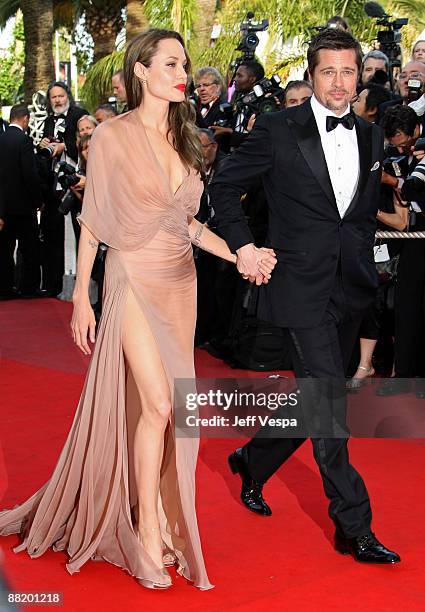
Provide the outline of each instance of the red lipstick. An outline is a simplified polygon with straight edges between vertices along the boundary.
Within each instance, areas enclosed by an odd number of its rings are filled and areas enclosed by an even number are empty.
[[[185,92],[186,86],[183,84],[179,84],[175,86],[175,88],[182,92]]]

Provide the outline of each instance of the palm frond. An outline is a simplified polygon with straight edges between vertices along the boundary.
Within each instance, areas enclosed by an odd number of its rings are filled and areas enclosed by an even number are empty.
[[[91,66],[87,73],[85,82],[81,91],[81,96],[88,110],[93,111],[100,102],[105,100],[111,92],[111,83],[112,75],[118,70],[123,67],[124,50],[120,50],[106,56]]]
[[[19,0],[0,0],[0,28],[3,28],[11,17],[15,16],[17,12],[20,7],[20,3]]]

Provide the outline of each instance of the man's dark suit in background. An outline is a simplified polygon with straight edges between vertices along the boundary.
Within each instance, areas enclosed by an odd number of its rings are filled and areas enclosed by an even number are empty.
[[[211,196],[218,228],[233,252],[244,245],[254,242],[239,203],[241,197],[261,176],[269,209],[269,225],[266,245],[274,249],[278,260],[269,283],[260,288],[258,317],[278,326],[288,328],[293,341],[294,367],[297,377],[341,379],[353,348],[362,315],[374,299],[377,283],[373,252],[383,149],[383,134],[379,128],[360,119],[355,120],[360,163],[360,173],[355,194],[342,219],[339,214],[316,122],[309,100],[302,105],[280,112],[260,116],[250,136],[224,165],[211,185]],[[326,495],[330,500],[329,512],[339,534],[348,539],[370,533],[371,511],[367,490],[360,476],[349,463],[346,438],[312,438],[313,452],[321,474]],[[258,437],[251,440],[242,451],[251,476],[259,483],[264,483],[304,440],[263,438]]]
[[[12,294],[14,282],[14,274],[15,266],[13,256],[17,240],[22,258],[21,276],[18,290],[24,294],[33,294],[40,288],[40,273],[38,239],[38,229],[36,209],[41,205],[41,183],[37,170],[36,160],[31,139],[17,126],[11,125],[0,136],[0,218],[4,220],[4,226],[0,234],[0,295],[6,297]]]

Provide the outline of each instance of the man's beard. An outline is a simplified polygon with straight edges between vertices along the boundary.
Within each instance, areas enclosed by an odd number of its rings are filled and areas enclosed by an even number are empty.
[[[70,104],[69,99],[66,103],[61,106],[57,106],[53,108],[54,114],[57,115],[63,114],[67,112],[69,109]]]

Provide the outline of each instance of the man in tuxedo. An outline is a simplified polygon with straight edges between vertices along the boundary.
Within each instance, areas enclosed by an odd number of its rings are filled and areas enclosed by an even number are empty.
[[[223,80],[221,75],[217,69],[210,66],[199,68],[195,75],[195,88],[197,92],[199,100],[199,111],[202,116],[206,128],[212,126],[219,119],[221,114],[220,109]]]
[[[37,171],[37,166],[32,141],[26,134],[30,116],[28,109],[25,105],[15,105],[10,111],[10,124],[6,131],[0,134],[0,292],[0,298],[6,299],[14,296],[13,289],[15,272],[14,253],[17,240],[22,260],[17,295],[32,297],[38,295],[40,287],[40,273],[38,243],[38,226],[36,210],[41,204],[41,181]]]
[[[54,170],[59,162],[64,161],[75,166],[78,161],[78,155],[76,137],[78,120],[84,115],[89,114],[86,110],[77,106],[67,84],[58,80],[50,84],[47,91],[47,109],[48,115],[44,123],[43,138],[39,145],[40,149],[48,147],[52,150],[52,157],[47,162],[47,179],[49,186],[49,193],[42,211],[40,220],[42,249],[43,288],[47,295],[54,297],[61,293],[64,270],[64,240],[65,224],[63,214],[58,211],[61,192],[56,185]]]
[[[270,281],[260,288],[258,317],[289,330],[292,341],[294,372],[300,381],[343,381],[363,314],[374,299],[377,283],[373,251],[383,151],[382,129],[353,116],[349,104],[355,93],[361,61],[361,46],[349,33],[338,29],[326,29],[312,38],[307,56],[314,96],[302,105],[259,117],[250,135],[216,175],[211,188],[211,196],[219,231],[237,257],[237,269],[246,278],[260,282],[258,267],[261,254],[255,246],[240,205],[240,197],[261,176],[269,209],[269,225],[266,245],[274,249],[278,260]],[[401,558],[382,545],[371,531],[371,506],[363,479],[349,463],[347,438],[313,436],[312,441],[314,457],[318,465],[329,504],[329,514],[335,525],[335,547],[339,552],[352,554],[358,562],[395,563]],[[260,432],[248,444],[230,455],[229,462],[233,472],[242,478],[242,500],[249,509],[263,515],[272,514],[262,495],[263,484],[305,440],[265,436],[268,432]],[[325,413],[320,415],[326,421],[330,415]]]

